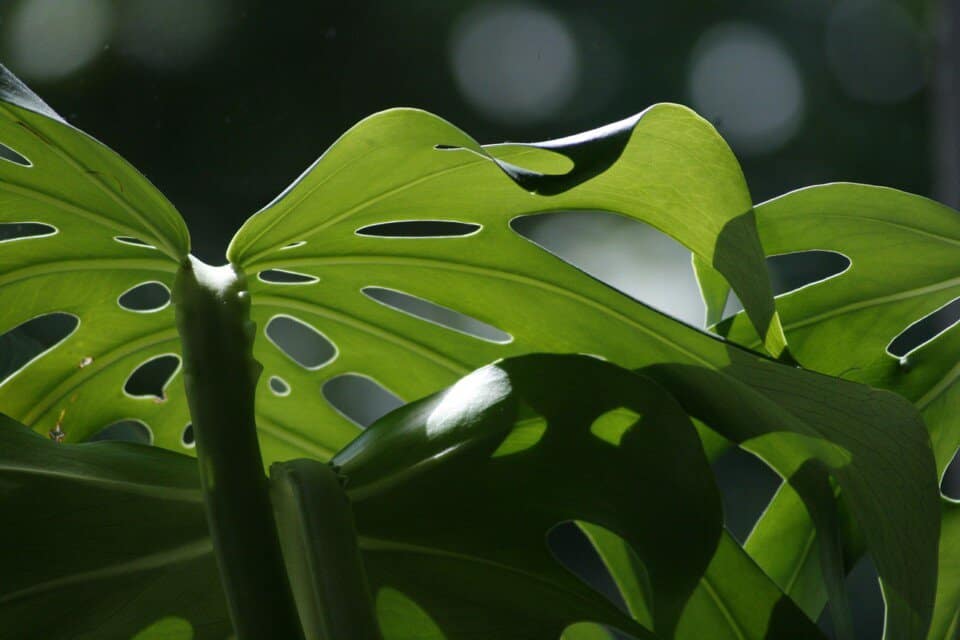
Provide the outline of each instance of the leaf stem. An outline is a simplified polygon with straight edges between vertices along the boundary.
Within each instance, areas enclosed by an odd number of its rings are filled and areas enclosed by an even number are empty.
[[[178,329],[182,340],[185,384],[195,436],[208,522],[227,602],[238,640],[260,640],[265,638],[300,639],[303,635],[285,571],[257,437],[254,408],[255,387],[261,368],[251,355],[255,328],[249,317],[249,297],[244,276],[229,265],[214,268],[192,257],[185,259],[178,272],[173,291]]]
[[[306,458],[271,465],[271,492],[286,563],[307,640],[382,640],[360,552],[351,504],[334,469],[328,464]]]

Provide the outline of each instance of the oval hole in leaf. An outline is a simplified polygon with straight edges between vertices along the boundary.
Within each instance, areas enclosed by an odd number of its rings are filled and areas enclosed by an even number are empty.
[[[122,244],[134,246],[151,249],[155,249],[156,247],[136,238],[128,236],[115,236],[114,240]]]
[[[536,416],[517,421],[490,457],[495,458],[506,456],[527,450],[537,445],[545,433],[548,425],[546,419],[541,416]]]
[[[3,143],[0,143],[0,159],[24,167],[33,167],[32,163],[28,159],[18,152]]]
[[[415,296],[397,290],[374,286],[370,286],[362,288],[362,293],[380,304],[437,325],[483,340],[499,344],[507,344],[513,340],[511,335],[493,326],[462,313]]]
[[[58,229],[52,225],[36,222],[13,222],[9,223],[0,223],[0,243],[50,236],[58,233]]]
[[[623,437],[641,421],[642,415],[626,407],[619,407],[608,411],[597,417],[592,423],[590,429],[591,434],[603,441],[614,446],[620,446]]]
[[[141,421],[131,419],[127,419],[116,422],[105,427],[88,438],[87,441],[114,441],[138,443],[147,445],[152,444],[153,439],[153,435],[148,425]]]
[[[192,423],[188,423],[185,427],[182,433],[181,438],[181,443],[183,447],[188,448],[192,448],[196,446],[194,429]]]
[[[290,394],[291,390],[289,384],[284,380],[278,376],[271,376],[268,381],[269,387],[273,394],[279,396],[286,396]]]
[[[850,268],[851,260],[842,253],[829,250],[807,250],[775,255],[767,257],[767,265],[771,275],[771,281],[774,295],[783,295],[813,284],[821,283],[842,274]]]
[[[626,605],[615,582],[596,550],[580,527],[574,521],[566,521],[556,525],[547,532],[546,541],[553,558],[588,586],[602,595],[622,610],[626,612]],[[591,524],[592,527],[602,528]]]
[[[698,285],[690,265],[692,253],[676,240],[647,224],[620,214],[595,210],[591,211],[558,211],[519,216],[510,221],[510,228],[525,239],[575,268],[630,297],[695,327],[703,326],[704,307]]]
[[[356,235],[371,237],[398,238],[437,238],[460,237],[469,236],[481,230],[481,224],[442,220],[407,220],[381,223],[364,226],[356,231]]]
[[[945,470],[941,482],[941,492],[946,496],[955,500],[960,500],[960,450],[959,448]]]
[[[172,616],[168,616],[158,620],[142,630],[130,640],[147,640],[159,638],[177,639],[178,638],[190,639],[195,637],[193,627],[189,621],[185,619]]]
[[[295,362],[304,368],[312,370],[318,369],[332,361],[337,355],[336,347],[318,330],[302,320],[287,315],[277,315],[270,319],[265,328],[265,334],[269,341]]]
[[[366,428],[388,413],[404,404],[403,400],[373,379],[360,374],[348,373],[333,377],[323,385],[322,392],[326,400],[340,413],[359,426]]]
[[[779,475],[758,457],[738,447],[733,447],[713,461],[712,468],[722,496],[725,526],[742,545],[778,489],[782,481]]]
[[[411,640],[415,639],[430,640],[442,640],[447,637],[429,614],[413,600],[398,590],[388,587],[381,587],[377,592],[375,602],[375,612],[381,628],[385,630],[392,630],[393,635],[385,635],[385,640]]]
[[[292,242],[280,248],[280,250],[287,250],[296,248],[302,246],[306,244],[305,240],[298,241]]]
[[[886,351],[895,357],[902,358],[914,350],[933,340],[956,325],[960,320],[960,297],[929,314],[911,324],[899,334],[888,344]]]
[[[271,269],[258,272],[258,278],[262,281],[270,284],[293,285],[313,284],[320,280],[314,276],[286,270],[280,269]]]
[[[180,357],[171,353],[152,358],[141,364],[130,374],[124,385],[124,393],[134,397],[152,397],[158,400],[165,400],[164,390],[180,368]]]
[[[137,285],[124,293],[118,299],[118,304],[126,310],[143,313],[159,311],[167,306],[172,298],[168,287],[160,282],[152,281]]]
[[[25,368],[32,362],[55,348],[70,336],[79,325],[79,318],[69,313],[55,312],[36,317],[21,324],[0,336],[0,379],[2,384]]]

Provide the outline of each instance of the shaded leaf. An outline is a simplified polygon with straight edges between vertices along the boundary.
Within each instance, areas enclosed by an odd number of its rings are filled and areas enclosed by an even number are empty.
[[[829,250],[850,258],[851,266],[839,275],[778,297],[776,302],[795,358],[807,368],[895,391],[913,401],[923,414],[931,434],[939,472],[947,466],[960,443],[960,364],[960,327],[954,325],[899,359],[886,351],[891,342],[911,325],[960,296],[960,214],[929,199],[887,188],[853,184],[830,184],[796,191],[757,206],[758,224],[764,249],[770,255],[809,250]],[[745,317],[738,315],[717,330],[737,342],[753,346],[760,344]]]
[[[960,296],[960,215],[955,211],[928,199],[891,189],[853,184],[830,184],[795,191],[757,207],[758,224],[765,251],[770,255],[809,250],[829,250],[842,254],[852,261],[849,269],[836,276],[776,298],[793,354],[805,367],[896,391],[913,401],[922,414],[931,437],[939,475],[943,472],[960,444],[960,393],[957,381],[960,376],[960,329],[955,325],[928,329],[933,336],[901,358],[890,354],[891,344],[906,330]],[[788,575],[809,575],[803,585],[792,584],[789,590],[811,612],[823,605],[809,551],[801,533],[794,545],[780,544],[776,553],[768,552],[761,564],[785,567]],[[935,627],[944,627],[943,620],[960,612],[960,581],[950,584],[945,576],[955,574],[944,568],[941,572]],[[789,506],[775,503],[758,525],[756,534],[767,539],[766,528],[782,530],[780,519],[791,520],[794,532],[811,531],[802,514],[790,514]],[[737,316],[717,327],[719,332],[743,344],[761,344],[744,317]],[[941,564],[955,550],[941,549]],[[943,537],[944,544],[956,546],[957,540]],[[787,492],[776,500],[791,501]]]
[[[555,638],[569,625],[584,620],[617,626],[640,637],[653,637],[554,560],[546,543],[547,531],[564,520],[581,519],[602,526],[627,540],[649,570],[658,634],[669,637],[689,596],[713,555],[721,529],[720,498],[694,428],[677,404],[652,381],[592,358],[564,356],[523,356],[477,370],[446,391],[393,412],[365,432],[333,459],[346,479],[370,578],[378,600],[383,589],[398,590],[417,603],[451,640],[468,637]],[[637,416],[617,446],[593,433],[590,427],[606,413],[624,408]],[[494,455],[512,430],[536,418],[547,424],[542,437],[528,447],[502,455]]]
[[[8,518],[0,533],[0,638],[12,640],[43,640],[66,637],[93,640],[110,638],[222,640],[231,632],[207,529],[195,460],[188,457],[141,445],[107,442],[72,445],[55,443],[0,415],[0,509]]]

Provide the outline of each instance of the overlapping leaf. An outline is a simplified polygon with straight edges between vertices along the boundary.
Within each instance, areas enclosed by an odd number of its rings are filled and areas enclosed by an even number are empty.
[[[960,443],[960,326],[952,327],[899,358],[888,353],[889,344],[911,325],[960,297],[960,213],[928,199],[887,188],[853,184],[831,184],[799,190],[756,207],[762,243],[768,255],[817,250],[838,252],[852,261],[844,273],[776,298],[794,356],[807,368],[896,391],[913,401],[924,415],[931,434],[939,472],[946,468]],[[717,330],[736,342],[759,346],[745,317],[737,317]]]
[[[891,189],[853,184],[831,184],[796,191],[756,207],[763,246],[769,255],[815,250],[839,252],[852,262],[845,272],[777,298],[777,304],[794,354],[805,367],[899,392],[913,401],[924,417],[934,448],[938,474],[942,474],[960,445],[960,328],[953,325],[901,357],[890,354],[889,345],[906,329],[960,297],[960,213],[930,200]],[[768,571],[814,614],[826,601],[816,564],[810,555],[812,526],[806,516],[776,502],[755,530],[754,552]],[[942,640],[950,635],[938,635],[955,622],[960,609],[960,585],[951,564],[957,541],[945,536],[941,552],[941,574],[937,610],[930,639]],[[717,329],[735,341],[759,345],[745,318],[735,317]],[[788,524],[796,537],[796,544],[780,544],[776,551],[765,544]],[[783,585],[790,575],[807,575],[807,582]],[[789,491],[782,491],[777,501],[796,503]],[[953,502],[943,499],[944,514],[955,511]]]

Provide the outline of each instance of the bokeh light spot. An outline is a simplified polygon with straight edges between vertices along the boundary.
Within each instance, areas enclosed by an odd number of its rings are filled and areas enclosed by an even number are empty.
[[[793,58],[780,41],[766,30],[749,24],[729,22],[716,25],[703,34],[693,50],[688,80],[689,95],[694,106],[702,115],[713,122],[735,150],[745,155],[768,153],[778,149],[796,134],[802,121],[805,105],[805,94],[799,71]]]
[[[576,91],[579,80],[579,53],[574,36],[559,17],[534,5],[513,3],[509,4],[484,4],[466,13],[453,28],[450,44],[450,56],[456,82],[462,94],[471,105],[490,119],[518,124],[529,124],[550,119],[562,111]]]
[[[47,81],[62,78],[90,63],[103,49],[112,24],[111,5],[105,0],[25,0],[15,7],[4,33],[10,66],[18,74],[28,79]]]
[[[873,103],[895,103],[907,99],[924,85],[926,78],[926,54],[922,34],[904,9],[895,3],[887,0],[846,0],[837,5],[831,14],[827,24],[826,43],[827,56],[830,67],[845,93],[855,99]]]
[[[233,13],[231,0],[161,0],[125,0],[121,3],[118,19],[117,47],[122,54],[152,67],[160,69],[180,67],[195,61],[213,49],[231,22],[230,18]]]

